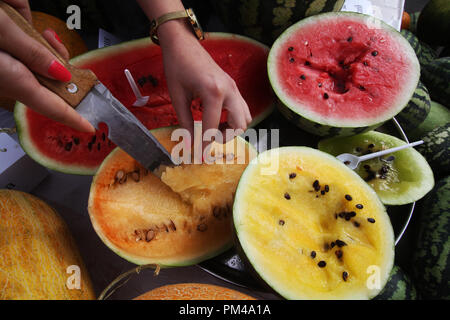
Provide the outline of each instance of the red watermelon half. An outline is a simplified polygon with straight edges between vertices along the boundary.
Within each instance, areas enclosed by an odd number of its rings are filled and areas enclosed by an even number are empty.
[[[105,86],[109,88],[113,95],[119,100],[149,129],[176,125],[178,121],[170,99],[164,74],[161,49],[147,38],[92,51],[71,60],[72,64],[78,67],[91,69]],[[94,134],[81,133],[39,114],[17,102],[14,113],[21,145],[28,155],[41,164],[51,169],[72,174],[93,175],[103,160],[116,146],[107,139],[107,129],[99,130]],[[256,125],[272,112],[275,98],[267,76],[267,60],[269,48],[249,38],[225,33],[210,33],[202,44],[221,68],[234,79],[241,93],[249,106],[253,119],[251,126]],[[124,73],[124,69],[129,69],[138,84],[143,95],[151,97],[145,107],[132,107],[135,98]],[[201,101],[194,100],[191,107],[195,120],[201,120],[202,110]],[[222,114],[221,122],[226,122],[226,111]]]
[[[366,15],[347,12],[321,14],[304,19],[287,29],[275,42],[270,52],[268,60],[268,69],[270,81],[275,92],[281,101],[280,110],[289,119],[300,127],[314,134],[322,136],[351,135],[374,129],[393,117],[403,109],[411,98],[418,84],[420,73],[420,65],[414,51],[406,39],[397,31],[382,21]]]

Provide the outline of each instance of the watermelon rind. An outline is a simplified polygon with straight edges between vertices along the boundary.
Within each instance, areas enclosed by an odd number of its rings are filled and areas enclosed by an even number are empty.
[[[386,205],[405,205],[419,200],[425,196],[434,186],[434,177],[433,172],[424,156],[413,148],[407,148],[394,153],[396,168],[396,172],[404,179],[397,181],[395,180],[386,185],[375,190],[383,203]],[[377,146],[381,144],[386,149],[400,146],[406,144],[406,142],[396,137],[376,131],[372,131],[349,137],[338,137],[322,140],[318,144],[318,149],[336,156],[343,153],[354,153],[355,147],[363,147],[363,143],[369,144],[372,143]],[[355,169],[358,174],[364,174],[364,162],[362,162],[359,167]]]
[[[378,128],[385,122],[395,116],[407,105],[413,94],[418,84],[420,76],[420,65],[416,55],[413,49],[407,40],[396,30],[382,21],[370,16],[362,14],[350,12],[333,12],[319,14],[305,19],[298,22],[286,30],[275,42],[270,51],[268,59],[268,67],[269,79],[274,90],[280,101],[278,107],[281,113],[289,120],[301,128],[313,134],[324,137],[339,136],[347,136],[365,132]],[[337,119],[327,118],[313,111],[309,110],[304,105],[283,93],[281,82],[278,78],[277,65],[278,54],[286,40],[300,28],[318,24],[322,21],[334,20],[342,17],[371,25],[377,25],[388,32],[397,41],[402,52],[411,62],[410,68],[412,75],[407,83],[402,84],[403,91],[398,96],[397,100],[392,102],[392,108],[382,116],[366,120],[342,119]]]
[[[430,111],[431,107],[431,100],[427,89],[422,82],[419,81],[419,83],[411,99],[408,103],[406,107],[396,116],[396,120],[401,124],[402,129],[408,133],[419,126],[427,117]]]
[[[431,100],[430,111],[427,117],[417,128],[410,132],[408,132],[408,137],[411,139],[419,140],[431,131],[438,127],[443,126],[450,122],[450,110],[441,104]]]
[[[27,127],[26,112],[27,107],[24,104],[17,102],[14,109],[14,116],[20,143],[25,152],[34,160],[44,166],[52,170],[69,174],[82,175],[94,175],[100,164],[93,166],[84,166],[77,164],[70,164],[61,162],[42,153],[33,143]],[[138,50],[153,44],[149,37],[135,40],[125,42],[115,45],[94,50],[73,58],[69,61],[72,65],[77,66],[99,62],[103,59],[121,53],[125,54],[134,50]],[[253,39],[243,36],[229,33],[216,32],[204,34],[206,38],[215,39],[233,39],[242,41],[256,45],[264,50],[269,51],[267,46]],[[275,108],[275,104],[272,104],[259,114],[253,118],[248,128],[254,127],[270,115]]]
[[[431,45],[442,46],[450,45],[450,1],[446,0],[429,0],[428,2],[421,12],[417,24],[417,34],[419,39]]]
[[[374,298],[374,300],[417,300],[419,297],[416,289],[414,284],[411,279],[399,266],[395,265],[392,270],[389,278],[387,283],[384,288],[379,295]]]
[[[450,122],[442,126],[436,128],[431,131],[421,138],[424,142],[423,144],[417,147],[417,149],[427,160],[430,165],[437,176],[445,176],[450,174]]]
[[[419,231],[416,247],[413,250],[412,271],[413,280],[420,294],[423,299],[450,299],[450,175],[438,182],[433,190],[427,197],[420,208]]]
[[[431,62],[422,66],[421,75],[421,80],[425,85],[428,89],[432,100],[436,101],[440,103],[449,108],[450,108],[450,57],[443,57],[434,60]]]

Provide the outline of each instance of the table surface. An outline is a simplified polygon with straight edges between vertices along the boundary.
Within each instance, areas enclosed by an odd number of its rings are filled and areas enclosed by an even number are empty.
[[[69,175],[51,171],[49,175],[32,193],[49,203],[57,210],[67,223],[77,243],[92,280],[96,294],[99,295],[107,285],[119,275],[136,267],[115,254],[102,243],[93,229],[87,211],[87,203],[92,177]],[[156,277],[151,270],[142,272],[138,275],[132,277],[130,281],[116,291],[112,298],[117,299],[128,299],[133,298],[155,287],[167,284],[185,282],[197,282],[215,284],[235,289],[261,299],[278,299],[276,295],[270,293],[251,290],[228,283],[213,276],[196,266],[164,269]],[[11,113],[0,109],[0,127],[14,127],[14,121]],[[427,1],[422,0],[412,1],[407,0],[405,9],[410,12],[420,10]],[[401,240],[400,246],[407,246],[408,240]],[[413,233],[408,230],[405,235],[406,239]]]

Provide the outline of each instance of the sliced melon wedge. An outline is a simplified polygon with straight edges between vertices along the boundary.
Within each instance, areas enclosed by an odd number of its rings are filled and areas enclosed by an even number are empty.
[[[356,171],[377,193],[384,204],[391,205],[402,205],[414,202],[420,199],[428,193],[434,187],[434,180],[433,171],[424,157],[417,151],[413,148],[409,148],[378,158],[373,159],[362,162]],[[407,143],[393,136],[374,131],[371,131],[366,133],[344,138],[333,138],[320,141],[318,147],[321,150],[336,156],[343,153],[352,153],[357,155],[361,155],[400,146]]]
[[[376,296],[386,283],[394,262],[394,233],[385,208],[372,188],[363,181],[359,176],[335,158],[321,151],[304,147],[285,147],[264,152],[251,162],[242,176],[237,189],[233,209],[233,219],[239,245],[242,255],[259,277],[281,296],[290,299],[367,299]]]
[[[105,159],[94,178],[90,193],[88,209],[94,229],[105,244],[116,253],[131,262],[138,264],[157,264],[161,266],[181,266],[195,264],[219,254],[232,247],[231,209],[233,196],[240,177],[248,162],[256,156],[256,152],[244,139],[236,138],[222,148],[228,151],[228,144],[243,146],[247,155],[245,164],[233,164],[233,159],[228,159],[231,164],[213,164],[183,165],[166,171],[163,175],[165,183],[141,166],[127,154],[120,149],[116,149]],[[170,139],[174,127],[152,130],[153,134],[168,151],[179,143]],[[215,188],[217,177],[228,178],[228,183],[220,188]],[[201,205],[194,206],[195,202],[191,200],[202,194]],[[178,189],[179,185],[195,186],[184,190]]]

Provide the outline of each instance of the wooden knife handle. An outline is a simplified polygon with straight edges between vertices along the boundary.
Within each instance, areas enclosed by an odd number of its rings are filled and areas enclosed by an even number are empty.
[[[12,20],[17,25],[28,35],[43,45],[68,69],[72,76],[71,81],[66,83],[44,77],[35,73],[34,74],[40,83],[59,96],[63,99],[70,105],[75,108],[81,101],[98,82],[96,75],[91,70],[85,69],[79,69],[71,65],[61,57],[58,53],[27,20],[9,5],[2,1],[0,1],[0,9],[4,11]]]

